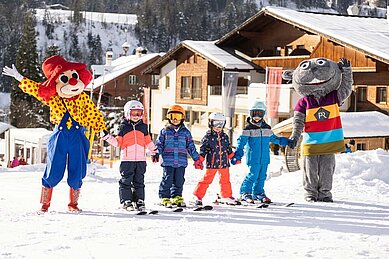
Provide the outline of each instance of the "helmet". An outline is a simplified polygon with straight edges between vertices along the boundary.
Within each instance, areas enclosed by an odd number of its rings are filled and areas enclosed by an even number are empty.
[[[171,113],[181,113],[183,117],[184,120],[185,118],[185,111],[183,107],[179,105],[173,105],[168,109],[167,114],[168,116]]]
[[[250,106],[249,113],[251,118],[254,117],[258,116],[259,117],[264,117],[266,113],[266,105],[261,101],[256,100],[251,107]]]
[[[141,110],[143,114],[144,108],[144,107],[142,103],[136,100],[134,100],[127,102],[124,106],[124,114],[125,118],[129,119],[130,118],[130,114],[131,110]]]
[[[214,112],[209,115],[209,117],[208,121],[209,121],[208,125],[210,128],[214,127],[218,127],[222,128],[224,127],[226,123],[226,119],[224,115],[223,114],[218,112]]]

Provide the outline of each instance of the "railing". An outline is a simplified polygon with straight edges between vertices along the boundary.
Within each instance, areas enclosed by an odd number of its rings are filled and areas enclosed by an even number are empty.
[[[211,85],[210,88],[210,95],[222,95],[222,86],[220,85]],[[243,94],[247,95],[248,93],[248,86],[238,86],[237,89],[237,94]]]

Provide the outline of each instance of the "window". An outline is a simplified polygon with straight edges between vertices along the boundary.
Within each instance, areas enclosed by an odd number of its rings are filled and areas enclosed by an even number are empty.
[[[128,79],[129,81],[129,83],[128,81],[129,85],[134,85],[138,84],[138,79],[136,75],[129,75]]]
[[[185,121],[190,121],[191,116],[190,115],[190,111],[185,111]]]
[[[222,86],[220,85],[214,85],[210,86],[210,95],[222,95]]]
[[[243,123],[242,127],[244,127],[246,123],[248,116],[249,115],[243,115]]]
[[[154,85],[159,85],[159,75],[153,75],[152,74],[151,85],[156,86]]]
[[[192,99],[201,99],[201,98],[202,86],[201,88],[202,78],[200,77],[192,77]]]
[[[193,115],[192,120],[192,124],[199,124],[200,122],[200,112],[196,111],[192,111],[192,117]]]
[[[386,87],[377,87],[377,91],[376,102],[379,103],[386,103],[387,99],[387,91]]]
[[[366,102],[367,100],[367,87],[358,87],[357,90],[357,94],[358,102]]]
[[[289,46],[291,45],[285,47],[285,55],[288,56],[292,53],[293,49],[293,46]]]
[[[366,150],[366,143],[357,143],[357,150]]]
[[[233,123],[232,127],[237,128],[241,128],[241,121],[242,117],[241,114],[234,114],[233,119]]]
[[[170,77],[171,76],[167,75],[165,77],[165,87],[166,89],[170,88]]]
[[[190,77],[182,77],[181,80],[181,98],[190,98],[191,96],[190,79]]]
[[[162,111],[162,121],[167,119],[166,116],[167,118],[167,114],[168,108],[163,108]]]
[[[248,86],[237,86],[237,92],[235,93],[240,94],[248,94]]]

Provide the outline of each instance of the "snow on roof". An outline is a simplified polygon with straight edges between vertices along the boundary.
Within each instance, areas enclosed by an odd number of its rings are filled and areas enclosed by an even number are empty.
[[[4,132],[10,128],[13,128],[13,126],[9,124],[1,122],[0,123],[0,134]]]
[[[52,132],[46,129],[42,128],[13,128],[11,129],[10,130],[12,139],[13,138],[23,140],[27,140],[30,142],[35,142],[35,143],[39,142],[39,139],[47,139]]]
[[[377,111],[367,111],[363,112],[340,112],[341,117],[344,135],[345,138],[371,137],[389,137],[389,116]],[[293,117],[279,123],[273,127],[273,131],[274,130],[293,124]]]
[[[93,84],[93,89],[95,89],[99,87],[103,84],[108,82],[139,66],[155,57],[160,56],[162,55],[158,53],[153,53],[151,54],[146,54],[140,57],[136,55],[124,56],[118,58],[112,61],[112,68],[113,68],[111,72],[107,72],[104,76],[100,76],[87,85],[86,90],[91,90]]]
[[[280,7],[275,7],[271,6],[264,9],[265,12],[279,19],[289,23],[292,23],[311,32],[316,32],[345,45],[350,45],[377,58],[378,57],[388,62],[389,62],[389,24],[387,19],[379,18],[337,15],[313,13],[309,13]]]
[[[238,58],[232,55],[226,51],[220,48],[215,45],[215,41],[198,41],[186,40],[181,43],[191,50],[201,54],[211,61],[212,61],[220,67],[226,69],[238,69],[249,70],[254,69],[254,67]]]

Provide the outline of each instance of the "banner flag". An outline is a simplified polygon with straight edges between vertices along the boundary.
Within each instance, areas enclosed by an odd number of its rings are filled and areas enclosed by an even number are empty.
[[[282,79],[282,67],[267,67],[267,88],[266,101],[267,111],[266,113],[268,118],[278,118],[278,111],[280,98],[280,94]]]
[[[225,116],[231,118],[233,117],[235,110],[235,102],[237,90],[239,72],[225,71],[223,71],[222,100],[222,111]],[[229,126],[231,125],[226,125]]]

